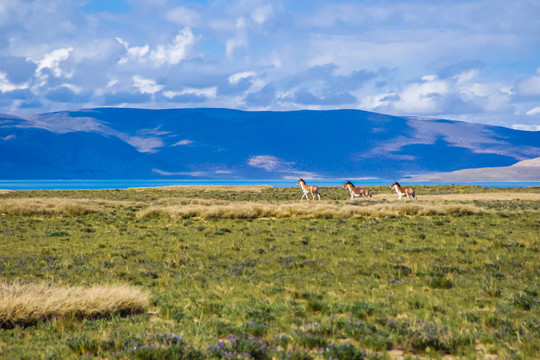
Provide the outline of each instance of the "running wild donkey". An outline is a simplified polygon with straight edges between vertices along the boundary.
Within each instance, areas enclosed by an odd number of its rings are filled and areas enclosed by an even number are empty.
[[[348,181],[344,184],[343,188],[347,188],[350,193],[350,200],[354,200],[354,197],[358,197],[362,196],[366,199],[368,199],[368,196],[371,197],[371,193],[370,195],[368,188],[362,188],[356,187],[349,181]]]
[[[320,196],[318,191],[318,187],[315,185],[306,185],[305,180],[301,179],[297,182],[296,186],[301,186],[303,193],[301,200],[301,202],[305,196],[309,201],[308,194],[309,193],[313,196],[312,200],[316,199],[315,198],[315,194],[316,196],[317,194],[318,200],[320,200]]]
[[[399,183],[396,180],[390,187],[390,188],[395,190],[398,196],[398,200],[401,200],[402,197],[406,195],[409,200],[412,198],[416,199],[415,192],[413,188],[412,187],[402,188]]]

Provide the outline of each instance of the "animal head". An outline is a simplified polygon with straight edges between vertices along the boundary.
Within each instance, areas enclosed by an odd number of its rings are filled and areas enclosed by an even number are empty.
[[[296,186],[300,186],[301,183],[305,183],[305,181],[301,178],[300,178],[296,185]]]
[[[350,186],[354,186],[348,179],[345,184],[344,183],[343,188],[347,188],[350,184]]]
[[[398,187],[400,187],[399,183],[397,181],[393,181],[395,182],[389,187],[392,189],[397,186]]]

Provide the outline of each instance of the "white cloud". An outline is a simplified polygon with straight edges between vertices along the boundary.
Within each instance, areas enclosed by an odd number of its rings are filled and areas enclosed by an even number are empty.
[[[440,78],[434,75],[424,75],[418,80],[398,88],[393,92],[386,92],[378,94],[368,94],[360,97],[359,108],[383,112],[389,112],[402,115],[425,115],[438,116],[457,119],[462,114],[468,111],[478,117],[477,113],[481,112],[485,114],[508,113],[517,112],[512,102],[514,94],[512,87],[503,83],[487,82],[483,79],[478,79],[480,75],[479,69],[472,69],[458,73],[452,77]],[[466,121],[472,120],[460,118]]]
[[[138,75],[134,75],[132,78],[134,87],[136,87],[141,93],[146,94],[153,94],[160,91],[165,87],[157,84],[155,80],[151,79],[144,78]]]
[[[196,37],[194,36],[189,28],[185,28],[178,34],[177,34],[172,43],[165,45],[158,45],[155,51],[152,51],[149,56],[150,60],[155,64],[159,65],[167,63],[173,65],[177,64],[188,57],[188,52],[190,48],[196,41]]]
[[[17,90],[26,89],[29,87],[28,83],[16,84],[11,83],[7,77],[6,73],[0,71],[0,93],[4,93],[13,91]]]
[[[540,114],[540,106],[538,106],[530,110],[525,114],[531,116],[535,115]]]
[[[445,80],[439,80],[434,76],[425,76],[422,78],[423,82],[408,84],[399,94],[399,100],[393,103],[393,107],[398,110],[403,112],[410,113],[423,114],[436,113],[441,111],[440,97],[444,97],[451,92],[450,86]]]
[[[59,86],[64,87],[72,91],[73,93],[78,94],[82,92],[83,91],[82,87],[69,83],[63,83],[63,84]]]
[[[194,142],[192,140],[184,139],[180,141],[179,141],[176,143],[170,146],[183,146],[190,145]]]
[[[306,177],[309,178],[316,178],[319,176],[313,172],[302,171],[297,169],[294,162],[288,162],[281,159],[275,156],[271,155],[256,155],[258,156],[253,156],[248,159],[248,165],[257,168],[263,169],[269,172],[276,172],[283,173],[284,178]]]
[[[341,2],[337,3],[252,0],[189,2],[158,0],[129,1],[123,12],[87,12],[84,1],[0,1],[0,88],[0,94],[26,88],[24,96],[2,96],[0,112],[33,113],[64,110],[68,107],[131,106],[161,108],[177,105],[171,100],[177,96],[188,95],[199,96],[196,106],[264,110],[328,109],[332,106],[317,102],[325,99],[327,79],[318,82],[298,77],[311,67],[333,65],[335,76],[365,71],[375,75],[365,82],[345,78],[331,90],[342,87],[359,100],[359,108],[401,115],[425,115],[510,126],[514,123],[534,123],[538,114],[533,110],[540,95],[540,80],[538,36],[540,25],[536,18],[540,5],[531,0],[510,3],[497,0],[497,7],[485,0],[472,4],[422,1],[412,4]],[[70,89],[78,94],[69,105],[51,100],[55,90]],[[301,88],[314,95],[313,103],[307,105],[295,100],[294,96]],[[351,102],[331,107],[357,107]],[[501,11],[507,15],[503,20],[494,15]],[[138,94],[161,94],[166,96],[142,96]],[[531,73],[529,64],[537,64]]]
[[[511,127],[516,130],[531,131],[540,131],[540,125],[532,124],[513,124]]]
[[[214,87],[202,88],[187,88],[181,91],[181,95],[190,95],[203,96],[209,98],[216,98],[217,94],[217,88],[215,85]]]
[[[158,169],[153,169],[153,173],[154,172],[161,175],[168,176],[175,176],[179,175],[183,176],[202,177],[206,177],[208,176],[208,172],[204,171],[181,172],[171,172],[165,171]]]
[[[226,57],[231,58],[236,48],[242,47],[246,47],[248,44],[246,29],[247,26],[244,18],[238,18],[236,24],[236,28],[237,32],[235,36],[227,39],[226,44]]]
[[[238,84],[242,79],[253,77],[256,75],[255,72],[251,71],[248,71],[244,72],[236,73],[228,77],[228,80],[229,84],[234,85]]]
[[[168,11],[166,15],[167,20],[184,26],[191,27],[198,27],[201,23],[201,16],[197,11],[180,6]]]
[[[537,68],[537,76],[532,76],[526,79],[517,82],[516,89],[519,95],[526,96],[540,96],[540,68]]]
[[[212,87],[204,88],[186,88],[181,91],[165,91],[164,96],[171,99],[177,96],[188,95],[192,95],[204,97],[212,99],[212,98],[216,98],[217,94],[217,86]]]
[[[371,110],[383,107],[387,107],[390,103],[390,98],[393,98],[397,95],[394,93],[381,93],[383,94],[369,95],[362,98],[360,102],[359,107],[365,109],[369,109]]]
[[[175,65],[190,57],[189,53],[192,46],[194,45],[198,38],[193,34],[189,28],[183,28],[169,44],[158,44],[152,50],[149,45],[129,47],[129,43],[118,37],[116,39],[119,43],[123,45],[126,51],[126,55],[119,60],[119,64],[124,64],[130,62],[145,63],[149,63],[155,66],[160,66],[164,64]]]
[[[126,56],[122,57],[119,61],[119,64],[123,64],[130,61],[139,62],[143,62],[145,58],[149,51],[149,45],[147,44],[141,47],[133,46],[135,47],[129,47],[129,43],[125,41],[118,37],[115,39],[122,45],[123,45],[127,52]]]
[[[252,11],[250,16],[253,21],[259,24],[264,24],[273,13],[273,8],[271,4],[268,4],[268,5],[260,7]]]
[[[435,75],[426,75],[422,77],[421,80],[426,81],[424,82],[429,82],[433,81],[437,79],[437,76]]]
[[[252,157],[248,159],[248,165],[253,166],[251,167],[261,168],[267,171],[272,171],[276,170],[280,168],[284,165],[290,165],[290,163],[286,163],[282,161],[278,158],[274,156],[270,155],[258,155]]]
[[[503,112],[512,107],[511,100],[509,96],[499,91],[495,91],[486,97],[483,102],[478,101],[483,105],[483,109],[487,112]]]
[[[460,73],[453,76],[453,79],[456,80],[456,85],[458,86],[465,85],[469,83],[475,78],[477,77],[478,73],[478,69],[471,69],[471,70]]]
[[[55,50],[49,53],[44,55],[43,59],[37,62],[38,66],[36,70],[36,76],[42,76],[43,69],[50,69],[56,77],[60,77],[63,73],[60,67],[60,63],[68,59],[70,54],[73,50],[73,47],[68,47]]]

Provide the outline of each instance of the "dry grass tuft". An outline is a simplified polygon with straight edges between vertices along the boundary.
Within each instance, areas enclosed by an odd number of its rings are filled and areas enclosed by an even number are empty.
[[[467,215],[480,213],[481,209],[471,206],[464,206],[458,207],[450,205],[439,205],[435,206],[428,203],[421,203],[411,204],[406,202],[392,203],[371,203],[359,205],[344,203],[327,202],[282,203],[254,202],[242,202],[211,204],[188,204],[172,206],[153,206],[139,212],[137,216],[144,218],[169,217],[173,219],[197,217],[199,218],[242,219],[253,218],[331,218],[376,217],[415,216],[452,215],[458,214]]]
[[[151,188],[151,189],[168,190],[195,190],[204,192],[217,191],[240,192],[254,192],[259,193],[263,191],[263,190],[272,189],[273,187],[269,185],[233,185],[229,186],[221,185],[173,185],[171,186],[164,186]],[[138,191],[144,191],[149,188],[132,188]]]
[[[9,199],[0,199],[0,213],[15,215],[66,215],[79,216],[94,213],[103,212],[107,205],[115,205],[117,202],[103,200],[81,199],[51,198],[35,198]]]
[[[7,328],[19,325],[31,325],[39,320],[65,318],[93,318],[109,316],[114,313],[125,315],[139,313],[145,310],[149,304],[149,294],[137,288],[125,285],[94,286],[89,288],[81,287],[61,287],[40,283],[29,284],[0,282],[0,328]]]
[[[445,200],[446,201],[506,201],[513,200],[536,201],[540,201],[540,193],[526,192],[519,193],[517,192],[489,192],[485,193],[457,194],[431,195],[420,195],[422,200],[437,201]]]

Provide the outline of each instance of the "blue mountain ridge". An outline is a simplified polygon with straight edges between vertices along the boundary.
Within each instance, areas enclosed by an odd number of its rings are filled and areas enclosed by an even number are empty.
[[[213,108],[156,110],[121,108],[98,108],[23,116],[0,115],[0,179],[191,179],[195,178],[224,179],[333,178],[357,178],[362,177],[399,178],[407,175],[457,170],[468,168],[509,166],[519,161],[540,156],[540,132],[520,131],[507,128],[447,120],[431,120],[394,116],[357,110],[299,111],[245,111]]]

